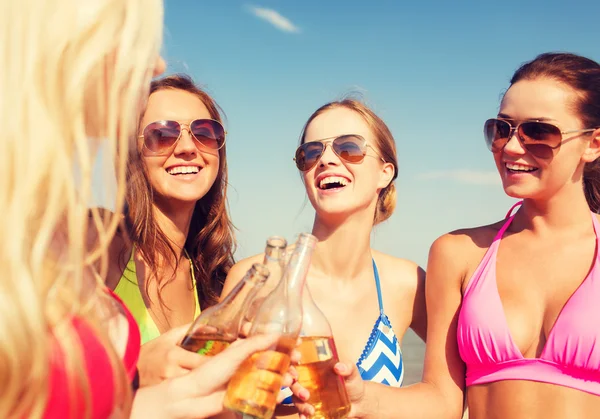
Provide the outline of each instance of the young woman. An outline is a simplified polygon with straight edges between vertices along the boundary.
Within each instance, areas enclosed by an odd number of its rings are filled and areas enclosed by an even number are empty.
[[[395,142],[391,133],[383,121],[363,103],[350,99],[326,104],[314,112],[305,125],[295,157],[296,166],[300,170],[308,197],[315,210],[315,217],[312,232],[319,240],[313,257],[308,279],[311,294],[331,325],[340,359],[357,364],[363,379],[398,387],[403,383],[403,367],[400,343],[409,326],[421,337],[425,337],[424,271],[412,262],[379,252],[371,248],[370,238],[373,227],[390,217],[395,207],[396,197],[394,182],[397,175],[397,162]],[[260,255],[241,261],[233,267],[225,284],[224,293],[231,289],[253,262],[263,260]]]
[[[225,133],[219,108],[212,98],[185,75],[173,75],[152,82],[148,102],[141,118],[137,146],[131,151],[128,169],[127,205],[125,234],[117,235],[111,246],[107,285],[120,296],[132,312],[141,330],[143,348],[140,361],[141,385],[147,385],[183,373],[202,362],[195,355],[176,346],[200,310],[214,304],[218,297],[227,273],[233,264],[232,250],[234,241],[226,205],[227,171],[225,141]],[[157,338],[172,329],[172,331],[161,338]]]
[[[140,104],[146,100],[150,78],[164,71],[164,63],[160,57],[163,6],[159,0],[113,0],[95,1],[63,0],[48,2],[26,0],[5,2],[0,7],[0,65],[0,119],[4,130],[0,158],[0,200],[2,204],[0,256],[3,271],[0,283],[0,418],[123,418],[165,418],[206,417],[222,411],[223,386],[246,356],[273,343],[273,338],[255,339],[232,347],[184,377],[165,381],[160,385],[138,390],[133,401],[130,381],[135,373],[141,336],[129,311],[106,288],[102,272],[95,269],[98,260],[106,262],[107,248],[118,225],[124,200],[125,166],[130,137],[134,136]],[[102,218],[96,209],[91,212],[96,235],[91,251],[87,251],[89,223],[87,206],[91,195],[91,169],[96,149],[103,140],[117,155],[117,214]]]
[[[466,391],[470,419],[506,418],[521,419],[595,418],[600,410],[600,264],[599,248],[600,226],[598,216],[600,201],[600,65],[592,60],[572,54],[547,53],[518,68],[502,100],[498,115],[484,123],[485,139],[494,157],[506,193],[523,201],[506,219],[492,225],[457,231],[440,237],[431,248],[428,267],[427,298],[429,325],[423,382],[399,392],[362,384],[351,367],[338,364],[337,370],[347,378],[347,386],[354,401],[351,417],[393,418],[414,417],[416,411],[423,418],[460,418]],[[311,410],[303,406],[304,414]]]

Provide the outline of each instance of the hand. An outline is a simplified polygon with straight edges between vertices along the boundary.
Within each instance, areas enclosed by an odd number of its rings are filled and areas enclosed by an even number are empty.
[[[365,394],[365,384],[356,367],[354,364],[348,365],[339,361],[334,367],[335,372],[344,379],[345,384],[351,406],[351,409],[348,418],[362,418],[362,405]],[[313,415],[315,411],[313,406],[308,402],[310,395],[309,391],[296,381],[291,388],[293,395],[294,404],[298,410],[301,419],[306,419]]]
[[[254,353],[266,349],[275,344],[279,337],[271,335],[252,336],[242,341],[237,341],[224,351],[213,357],[206,357],[201,366],[182,376],[166,380],[159,384],[141,389],[136,393],[130,418],[134,419],[150,417],[160,419],[176,419],[207,418],[218,414],[223,411],[223,400],[228,382],[243,362]],[[284,378],[284,384],[289,385],[292,380],[291,375],[287,374]]]
[[[158,337],[142,345],[138,365],[141,387],[145,386],[158,384],[166,379],[181,376],[205,362],[205,357],[199,355],[181,348],[179,345],[189,328],[190,324],[174,328]]]

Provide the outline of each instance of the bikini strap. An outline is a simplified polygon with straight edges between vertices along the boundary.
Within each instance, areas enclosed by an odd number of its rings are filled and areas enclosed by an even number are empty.
[[[380,312],[383,316],[384,312],[383,301],[382,296],[378,271],[375,261],[372,258],[372,263],[376,285]]]
[[[505,219],[509,218],[509,215],[510,217],[512,213],[515,208],[522,205],[523,203],[523,201],[520,201],[516,203],[510,208],[505,217]]]
[[[519,201],[511,207],[506,216],[506,221],[496,235],[494,239],[494,243],[501,239],[508,228],[512,222],[516,214],[512,214],[513,210],[517,207],[521,205],[522,205],[523,201]]]

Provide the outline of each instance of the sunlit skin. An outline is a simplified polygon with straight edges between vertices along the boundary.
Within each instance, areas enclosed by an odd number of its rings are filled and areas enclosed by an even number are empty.
[[[380,191],[389,185],[394,175],[393,163],[382,161],[381,152],[371,128],[360,114],[344,107],[336,107],[322,113],[313,119],[306,129],[305,142],[316,141],[327,141],[344,134],[361,135],[373,147],[368,147],[363,161],[359,163],[348,163],[336,155],[328,144],[321,158],[310,170],[301,173],[308,197],[315,211],[315,216],[312,233],[320,240],[313,255],[307,280],[313,299],[327,319],[331,327],[340,359],[349,364],[355,364],[359,359],[379,314],[379,308],[371,258],[376,261],[380,277],[385,311],[400,342],[410,326],[421,338],[425,337],[426,319],[424,300],[424,271],[413,262],[382,253],[371,248],[370,237],[373,227],[373,218]],[[222,295],[226,294],[237,282],[245,270],[253,263],[262,260],[262,254],[238,262],[230,271]],[[334,176],[345,179],[346,186],[330,189],[320,188],[321,180],[328,176]],[[298,418],[295,408],[281,408],[277,413],[277,418]]]

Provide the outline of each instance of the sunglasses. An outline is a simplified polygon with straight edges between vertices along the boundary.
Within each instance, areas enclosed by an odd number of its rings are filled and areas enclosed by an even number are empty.
[[[556,126],[548,122],[534,121],[527,121],[519,123],[516,127],[511,125],[507,120],[493,118],[486,121],[484,125],[484,135],[488,148],[494,153],[503,150],[506,145],[516,132],[517,138],[525,149],[534,156],[540,158],[549,158],[553,156],[554,150],[560,148],[563,138],[563,134],[586,133],[593,132],[595,128],[576,130],[562,131]]]
[[[300,145],[296,151],[294,159],[297,167],[300,171],[307,171],[313,168],[321,158],[325,151],[327,146],[331,144],[332,149],[337,156],[343,161],[354,164],[361,163],[366,155],[367,151],[367,147],[371,147],[380,159],[385,163],[385,161],[377,152],[361,135],[349,134],[328,138],[323,140],[307,142]]]
[[[173,120],[166,120],[156,121],[149,124],[144,128],[143,133],[139,138],[143,138],[144,142],[144,147],[151,152],[157,154],[162,154],[171,150],[180,138],[182,130],[186,128],[194,140],[205,147],[214,150],[218,150],[224,146],[226,132],[222,124],[218,121],[211,119],[196,119],[188,124],[184,124]]]

